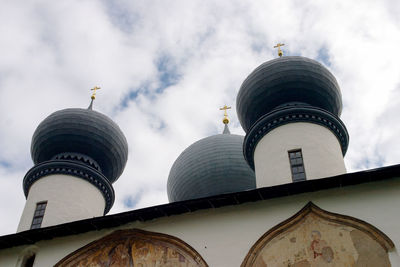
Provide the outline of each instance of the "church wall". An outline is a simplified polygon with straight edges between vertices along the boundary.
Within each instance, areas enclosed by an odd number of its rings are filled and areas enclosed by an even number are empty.
[[[398,229],[400,198],[400,179],[394,179],[385,181],[333,189],[298,195],[215,209],[199,211],[175,216],[165,217],[146,222],[134,222],[117,228],[91,232],[70,237],[58,238],[52,240],[42,241],[35,244],[39,249],[34,266],[52,266],[68,254],[91,242],[107,235],[118,229],[130,229],[134,228],[171,235],[181,239],[196,250],[210,266],[225,267],[240,266],[250,249],[262,235],[273,227],[292,216],[300,210],[310,201],[327,211],[351,216],[368,222],[383,232],[394,242],[396,246],[400,246],[400,233]],[[9,256],[5,258],[1,255],[16,255],[14,263],[24,247],[17,247],[0,252],[0,266],[16,266],[10,264]],[[388,254],[393,267],[400,266],[400,259],[396,249]]]
[[[288,151],[301,148],[303,156],[306,179],[313,179],[332,176],[346,173],[343,157],[340,145],[335,135],[325,127],[311,123],[297,122],[299,123],[292,123],[281,126],[271,131],[260,140],[256,147],[254,154],[254,159],[257,188],[288,183],[292,183],[292,177],[289,159],[288,155]]]
[[[56,174],[44,177],[35,182],[31,187],[28,196],[18,228],[18,232],[30,229],[34,212],[36,207],[36,203],[43,201],[48,201],[44,216],[42,223],[42,227],[83,219],[90,218],[103,215],[105,206],[105,201],[103,196],[97,188],[88,182],[80,178],[61,174]]]
[[[21,247],[9,248],[11,249],[0,250],[0,266],[11,267],[18,267],[21,265],[16,265],[18,260],[18,255],[24,250],[25,246],[19,246]]]

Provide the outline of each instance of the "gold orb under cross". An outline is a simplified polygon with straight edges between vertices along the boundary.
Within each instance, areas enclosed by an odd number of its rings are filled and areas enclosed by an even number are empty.
[[[283,52],[280,47],[285,45],[281,43],[278,43],[278,44],[274,46],[274,48],[278,48],[278,56],[281,57],[282,57],[283,53]]]
[[[219,109],[222,110],[224,110],[224,117],[222,121],[224,124],[228,124],[229,122],[228,114],[227,113],[227,109],[231,109],[232,108],[227,106],[227,105],[223,105],[225,106]]]
[[[90,90],[94,91],[91,97],[91,98],[93,101],[96,97],[96,90],[100,90],[101,88],[102,87],[95,86],[94,88],[90,89]]]

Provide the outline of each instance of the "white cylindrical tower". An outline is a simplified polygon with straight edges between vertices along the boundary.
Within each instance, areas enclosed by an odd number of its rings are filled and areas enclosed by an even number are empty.
[[[342,107],[341,93],[335,78],[326,68],[316,61],[302,57],[282,57],[267,62],[255,69],[246,79],[241,86],[237,99],[237,108],[239,120],[246,133],[244,144],[244,156],[251,167],[255,170],[257,187],[269,186],[320,178],[342,174],[346,172],[343,156],[345,155],[348,145],[348,134],[346,128],[339,117]]]
[[[100,216],[104,214],[106,202],[100,190],[95,186],[85,180],[72,175],[58,174],[44,176],[37,181],[30,187],[29,192],[23,213],[18,227],[18,231],[31,229],[31,226],[44,227],[63,223],[82,219]],[[36,217],[34,214],[38,203],[43,203],[47,205],[43,207],[44,213],[38,212]],[[33,223],[34,217],[37,219],[44,215],[40,225],[40,219]]]
[[[17,231],[21,231],[43,227],[104,215],[111,209],[115,198],[112,183],[116,181],[121,174],[127,161],[128,149],[126,139],[119,127],[108,117],[92,109],[92,103],[88,109],[66,109],[55,112],[45,119],[37,128],[32,138],[31,153],[35,166],[28,171],[23,180],[24,191],[27,201]]]

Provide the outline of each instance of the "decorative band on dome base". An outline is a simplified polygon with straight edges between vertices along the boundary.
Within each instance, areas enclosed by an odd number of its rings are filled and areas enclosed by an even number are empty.
[[[345,155],[348,147],[349,137],[346,127],[339,117],[323,109],[311,106],[298,106],[294,107],[290,106],[273,110],[269,113],[263,116],[257,121],[253,125],[248,132],[245,137],[243,150],[244,156],[250,167],[254,170],[254,154],[255,148],[260,140],[269,132],[278,127],[289,123],[298,122],[305,122],[317,124],[328,128],[337,138],[340,144],[343,156]]]
[[[61,153],[54,156],[51,160],[61,160],[74,161],[78,161],[83,163],[95,169],[100,172],[101,172],[101,169],[99,165],[95,160],[90,157],[89,156],[78,153],[70,152],[64,152],[66,153]]]
[[[114,190],[111,184],[105,176],[93,168],[89,167],[82,163],[74,161],[66,160],[50,160],[38,164],[33,167],[28,171],[23,180],[23,188],[25,196],[27,197],[31,186],[35,182],[41,178],[49,175],[58,174],[62,174],[74,176],[85,180],[97,187],[101,192],[104,198],[106,203],[104,213],[104,215],[107,214],[113,205],[115,198]]]

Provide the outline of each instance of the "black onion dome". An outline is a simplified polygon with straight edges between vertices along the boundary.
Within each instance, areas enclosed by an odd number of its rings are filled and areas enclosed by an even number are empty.
[[[59,157],[63,157],[63,154],[82,155],[89,156],[85,160],[90,162],[91,165],[96,168],[112,183],[116,181],[123,171],[127,160],[128,148],[126,138],[116,123],[106,116],[96,111],[90,109],[71,108],[62,110],[53,113],[40,123],[33,135],[31,147],[31,155],[35,165]]]
[[[183,151],[173,164],[169,174],[167,186],[168,197],[171,202],[204,197],[221,194],[242,191],[256,188],[255,174],[245,161],[243,154],[243,136],[229,134],[219,134],[202,139],[196,142]]]
[[[264,63],[255,69],[244,81],[239,91],[237,98],[237,111],[240,122],[246,133],[254,123],[264,115],[268,113],[278,106],[289,104],[293,102],[302,103],[321,108],[339,116],[342,108],[342,102],[340,88],[335,78],[323,65],[316,61],[304,57],[294,56],[288,56],[275,59]]]

